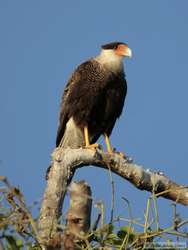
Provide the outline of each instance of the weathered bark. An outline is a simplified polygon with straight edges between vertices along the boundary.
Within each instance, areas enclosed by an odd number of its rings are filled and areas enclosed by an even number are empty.
[[[4,250],[4,248],[0,240],[0,250]]]
[[[43,198],[40,214],[38,226],[38,230],[42,240],[42,245],[49,246],[49,249],[54,246],[60,247],[59,243],[61,240],[61,234],[58,233],[57,224],[58,226],[58,220],[61,215],[61,213],[64,197],[66,193],[68,184],[68,168],[63,166],[61,163],[61,153],[59,150],[55,150],[52,155],[52,164],[49,171],[47,184]]]
[[[77,182],[79,183],[73,182],[71,185],[69,189],[70,195],[70,206],[68,210],[66,218],[67,222],[66,224],[66,228],[63,234],[63,240],[64,250],[69,250],[80,249],[80,246],[78,249],[77,245],[80,241],[81,243],[83,238],[90,228],[90,222],[92,203],[91,195],[91,190],[87,183],[83,181]]]
[[[48,177],[47,186],[45,191],[39,218],[39,236],[48,246],[49,241],[57,237],[57,227],[58,219],[61,214],[61,210],[68,183],[70,183],[76,169],[84,166],[88,166],[92,165],[111,170],[113,172],[127,180],[139,189],[151,192],[155,192],[156,196],[160,196],[184,205],[188,205],[188,187],[183,186],[176,183],[168,178],[162,173],[158,172],[154,172],[148,169],[146,170],[142,167],[131,162],[116,153],[112,155],[105,153],[101,150],[94,151],[89,149],[64,149],[58,148],[53,152],[52,159],[52,165]]]

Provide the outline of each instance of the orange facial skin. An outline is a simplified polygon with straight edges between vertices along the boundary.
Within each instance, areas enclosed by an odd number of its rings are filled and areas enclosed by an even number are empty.
[[[131,57],[132,55],[131,49],[126,45],[125,44],[122,44],[118,45],[117,49],[115,51],[116,55],[121,56],[126,56]]]

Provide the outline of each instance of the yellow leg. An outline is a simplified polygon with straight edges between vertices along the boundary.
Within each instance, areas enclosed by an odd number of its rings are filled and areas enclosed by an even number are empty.
[[[110,142],[108,135],[105,133],[104,132],[105,141],[107,148],[107,150],[109,154],[112,154],[113,152]]]
[[[89,139],[88,127],[86,125],[84,128],[84,132],[85,146],[86,148],[95,149],[95,151],[97,147],[98,149],[98,144],[90,144]]]
[[[107,151],[109,154],[113,154],[114,152],[112,148],[110,142],[108,135],[105,133],[104,134],[105,142],[107,147]],[[118,153],[122,158],[126,158],[125,154],[121,152],[116,152],[114,153]]]
[[[84,134],[85,142],[85,146],[88,147],[90,145],[89,140],[88,128],[86,125],[84,128]]]

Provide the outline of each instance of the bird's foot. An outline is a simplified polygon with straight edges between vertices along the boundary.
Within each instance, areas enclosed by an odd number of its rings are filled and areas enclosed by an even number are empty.
[[[126,159],[127,158],[126,154],[122,152],[116,151],[116,149],[114,149],[114,153],[121,157],[121,158]]]
[[[99,147],[99,144],[95,143],[95,144],[86,145],[85,148],[87,149],[91,149],[96,151]]]
[[[112,156],[114,153],[114,149],[109,148],[111,149],[109,149],[108,147],[107,152],[108,154]]]
[[[126,157],[125,153],[121,152],[117,152],[118,155],[123,158],[127,158]]]

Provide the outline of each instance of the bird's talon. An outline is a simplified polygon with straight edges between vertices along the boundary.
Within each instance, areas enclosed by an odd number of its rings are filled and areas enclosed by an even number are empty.
[[[97,143],[93,144],[91,144],[84,147],[87,149],[91,149],[96,151],[99,147],[99,144],[95,144]]]
[[[122,152],[117,152],[118,155],[123,158],[126,159],[126,155]]]
[[[108,154],[112,156],[114,153],[114,149],[112,150],[113,149],[109,150],[110,149],[107,150]]]

